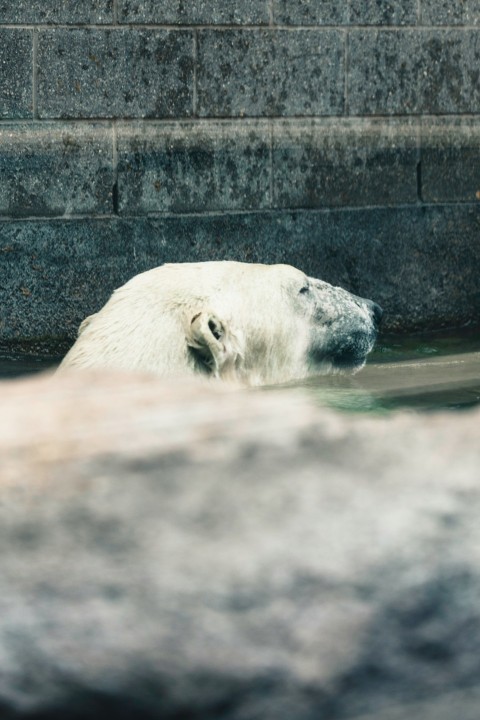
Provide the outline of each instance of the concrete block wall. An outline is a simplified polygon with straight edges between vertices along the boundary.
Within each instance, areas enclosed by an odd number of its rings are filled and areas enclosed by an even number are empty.
[[[480,8],[478,0],[246,0],[235,2],[219,0],[0,0],[0,342],[71,339],[81,318],[101,305],[113,289],[135,273],[164,262],[226,258],[270,262],[287,262],[384,304],[387,330],[403,331],[475,323],[480,315]]]

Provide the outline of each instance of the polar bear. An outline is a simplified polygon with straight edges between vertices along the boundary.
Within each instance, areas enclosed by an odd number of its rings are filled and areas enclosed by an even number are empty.
[[[77,340],[62,362],[61,368],[103,367],[146,371],[168,376],[188,373],[233,380],[248,385],[279,383],[322,373],[361,368],[374,344],[382,311],[374,302],[353,295],[343,289],[310,277],[290,265],[270,265],[219,261],[199,263],[166,264],[138,275],[115,291],[104,307],[81,323]]]

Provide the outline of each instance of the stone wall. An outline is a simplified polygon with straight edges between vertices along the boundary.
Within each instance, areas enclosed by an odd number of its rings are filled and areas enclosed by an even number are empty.
[[[113,289],[137,272],[164,262],[223,258],[267,262],[285,261],[382,303],[386,310],[387,330],[426,329],[477,321],[479,311],[478,266],[480,259],[480,8],[476,0],[296,0],[199,0],[192,2],[165,0],[0,0],[0,341],[72,337],[80,320],[103,303]]]

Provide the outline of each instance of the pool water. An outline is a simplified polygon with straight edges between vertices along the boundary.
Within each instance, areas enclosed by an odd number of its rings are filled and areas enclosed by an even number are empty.
[[[480,404],[480,329],[475,331],[399,337],[380,336],[375,349],[370,355],[366,366],[358,373],[350,376],[340,375],[311,379],[301,384],[322,403],[343,410],[365,412],[387,412],[394,409],[408,409],[424,411],[443,410],[464,410]]]
[[[460,332],[445,332],[428,335],[392,336],[385,335],[380,337],[369,357],[369,364],[376,363],[407,361],[412,361],[457,354],[462,354],[474,352],[480,352],[480,327],[470,331],[465,329]]]
[[[54,354],[49,355],[41,354],[37,355],[32,353],[24,352],[5,351],[0,350],[0,379],[8,379],[28,375],[57,367],[61,360],[61,356]]]
[[[468,409],[480,404],[480,330],[444,333],[433,335],[381,336],[365,367],[354,375],[322,376],[282,387],[302,387],[321,404],[352,412],[386,412],[398,408],[424,411]],[[14,352],[0,351],[0,379],[14,378],[55,368],[61,362],[61,355],[57,353]]]

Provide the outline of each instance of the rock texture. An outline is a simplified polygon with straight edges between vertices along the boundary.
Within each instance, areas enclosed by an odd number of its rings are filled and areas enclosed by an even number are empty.
[[[166,385],[147,377],[79,375],[30,379],[1,385],[0,424],[1,487],[0,500],[0,712],[5,718],[168,718],[250,720],[337,720],[349,718],[384,720],[477,718],[480,641],[479,413],[421,416],[404,414],[370,418],[338,414],[315,406],[308,398],[290,391],[241,391],[213,385]]]

